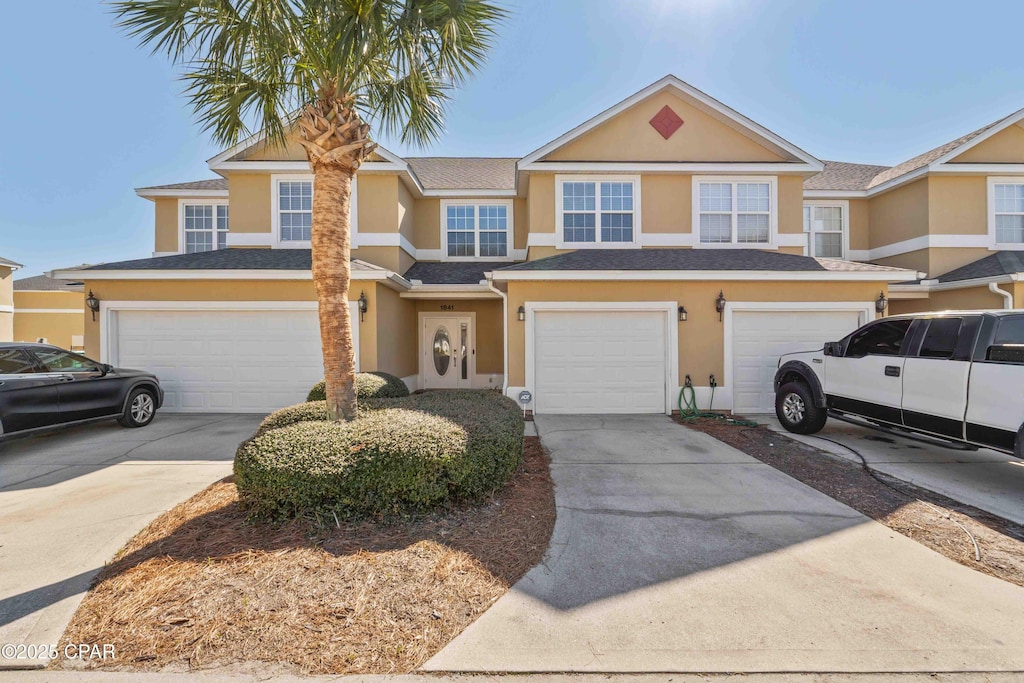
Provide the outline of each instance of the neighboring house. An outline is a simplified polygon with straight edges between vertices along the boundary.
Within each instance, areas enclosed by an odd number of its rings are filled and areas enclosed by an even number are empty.
[[[23,266],[16,262],[0,257],[0,342],[13,341],[14,317],[13,282],[13,272]]]
[[[824,162],[689,85],[669,75],[523,158],[401,158],[383,149],[358,170],[352,205],[352,304],[358,368],[396,373],[413,388],[502,387],[513,399],[529,389],[534,412],[668,412],[689,375],[705,408],[715,387],[713,407],[752,413],[773,409],[772,378],[779,354],[835,340],[875,316],[880,297],[889,297],[889,312],[937,307],[1000,307],[1006,304],[990,283],[1022,303],[1019,250],[1024,241],[1024,133],[1021,113],[896,168]],[[152,257],[54,273],[59,277],[82,279],[100,302],[97,318],[85,317],[86,352],[105,362],[155,371],[167,392],[166,410],[264,411],[299,401],[322,372],[315,294],[310,273],[311,176],[302,148],[272,149],[256,135],[207,162],[219,179],[138,189],[156,207],[155,252]]]
[[[82,280],[67,280],[41,275],[14,281],[13,303],[14,307],[13,337],[15,341],[33,342],[42,340],[69,350],[84,351],[85,297]]]

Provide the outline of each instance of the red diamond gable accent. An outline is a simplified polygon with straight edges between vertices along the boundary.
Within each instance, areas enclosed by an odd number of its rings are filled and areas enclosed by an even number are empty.
[[[684,122],[674,111],[670,106],[666,105],[648,122],[662,135],[663,138],[667,140],[682,126]]]

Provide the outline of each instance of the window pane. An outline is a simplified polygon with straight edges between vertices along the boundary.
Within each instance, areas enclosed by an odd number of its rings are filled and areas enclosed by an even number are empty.
[[[73,372],[92,372],[97,370],[96,365],[84,358],[64,351],[54,350],[38,350],[34,352],[48,371]]]
[[[813,231],[841,232],[842,228],[842,207],[814,207]]]
[[[14,349],[0,349],[0,374],[20,374],[31,373],[35,371],[34,361],[22,350]]]
[[[229,230],[228,215],[228,211],[229,207],[225,205],[219,205],[216,207],[217,211],[217,229],[225,231]]]
[[[995,344],[1024,344],[1024,316],[1015,316],[1011,317],[1005,317],[1000,319],[997,332],[994,341]]]
[[[700,241],[703,243],[727,243],[731,242],[731,215],[719,214],[700,214]]]
[[[503,257],[507,255],[507,232],[480,232],[480,257]]]
[[[816,233],[814,236],[814,245],[813,256],[823,258],[842,258],[842,237],[841,233]]]
[[[471,232],[450,231],[448,234],[448,256],[475,256],[474,234]]]
[[[591,213],[563,213],[563,238],[565,242],[596,242],[596,227],[595,214]]]
[[[765,212],[769,211],[769,191],[770,185],[767,183],[740,183],[736,185],[737,203],[737,210],[743,212]]]
[[[995,212],[1024,213],[1024,184],[998,184],[994,186],[995,193]]]
[[[962,318],[941,318],[929,321],[928,328],[919,353],[919,357],[938,358],[949,358],[953,355],[962,322]]]
[[[633,187],[632,183],[626,182],[609,182],[607,183],[601,183],[601,207],[602,211],[633,211]]]
[[[186,231],[185,235],[186,243],[186,253],[195,253],[213,250],[213,235],[212,231]]]
[[[700,183],[700,211],[732,211],[732,188],[731,184],[725,183]]]
[[[184,223],[185,230],[212,230],[213,226],[213,211],[214,207],[210,205],[186,205]]]
[[[602,242],[633,242],[633,214],[621,214],[607,213],[601,215],[601,238]]]
[[[480,221],[480,230],[498,230],[505,231],[507,228],[507,207],[502,205],[483,205],[479,207]]]
[[[862,357],[866,355],[878,355],[895,356],[899,355],[901,347],[912,321],[908,319],[901,319],[882,322],[871,326],[851,339],[846,352],[846,357]]]
[[[764,214],[739,214],[737,217],[737,242],[744,243],[767,243],[769,240],[769,216]]]
[[[1024,243],[1024,215],[1001,215],[997,214],[995,217],[996,225],[996,241],[999,243]]]
[[[596,210],[595,187],[595,183],[591,182],[565,182],[562,184],[563,194],[563,211],[592,211]]]
[[[803,209],[803,229],[805,233],[810,232],[811,224],[811,207],[805,206]]]

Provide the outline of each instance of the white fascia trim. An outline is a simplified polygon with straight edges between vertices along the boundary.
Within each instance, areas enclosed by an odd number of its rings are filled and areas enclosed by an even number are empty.
[[[700,271],[660,270],[630,271],[618,270],[596,271],[506,271],[495,271],[490,274],[493,281],[707,281],[855,281],[899,282],[917,278],[917,271],[900,269],[893,271],[749,271]]]
[[[416,249],[414,256],[417,260],[424,261],[438,262],[442,260],[443,250],[439,249]]]
[[[439,190],[422,190],[422,196],[428,198],[448,198],[452,199],[465,198],[504,198],[517,196],[517,190],[507,190],[469,189],[441,189]]]
[[[865,261],[881,259],[930,248],[991,248],[992,244],[988,235],[936,234],[929,234],[867,250],[850,250],[848,257],[850,260]]]
[[[560,249],[574,250],[583,249],[636,249],[642,247],[643,234],[642,227],[642,181],[640,175],[569,175],[555,174],[555,221],[554,246]],[[600,242],[601,231],[600,221],[601,207],[600,184],[605,182],[627,182],[633,184],[633,241],[628,243],[622,242]],[[596,187],[595,192],[595,242],[564,242],[563,215],[563,186],[564,182],[594,182]]]
[[[227,247],[265,247],[274,245],[274,238],[272,233],[234,233],[229,231],[227,238]]]
[[[1024,273],[1014,273],[1012,274],[1002,275],[983,278],[975,278],[944,283],[940,282],[936,279],[924,280],[918,285],[919,289],[913,290],[908,288],[914,286],[900,286],[901,291],[922,291],[927,292],[953,290],[986,286],[990,284],[1001,284],[1013,282],[1018,282],[1024,280]]]
[[[14,309],[13,305],[0,305],[0,313],[14,313]]]
[[[774,250],[780,246],[778,230],[778,176],[700,176],[696,175],[691,177],[691,230],[693,231],[695,248],[710,249],[737,248]],[[700,186],[705,183],[759,183],[764,184],[766,181],[769,185],[769,243],[741,243],[736,241],[738,224],[733,220],[732,229],[732,243],[701,243],[699,236],[700,214]],[[734,192],[732,203],[732,216],[738,215],[738,202]],[[801,246],[787,244],[784,246]]]
[[[803,194],[804,198],[809,200],[826,199],[838,199],[865,198],[869,195],[867,190],[804,190]]]
[[[400,294],[400,298],[415,299],[488,299],[497,298],[492,288],[485,284],[476,284],[472,285],[414,285],[412,289]]]
[[[143,188],[134,190],[137,196],[145,198],[177,197],[182,198],[228,198],[228,190],[175,189],[147,189]]]
[[[555,233],[536,233],[530,232],[527,237],[527,247],[554,247],[556,244],[556,237]]]
[[[997,175],[1005,173],[1024,173],[1024,164],[1006,163],[1007,164],[995,163],[946,163],[932,169],[933,172],[940,173],[949,173],[961,175],[982,174],[986,175],[993,174]]]
[[[211,170],[220,171],[234,171],[292,173],[312,173],[310,165],[307,161],[234,161],[232,162],[223,162],[215,166],[210,166]],[[390,162],[364,162],[356,173],[397,173],[404,172],[408,169],[403,165]]]
[[[210,270],[72,270],[54,271],[54,277],[61,279],[100,280],[285,280],[305,281],[312,280],[312,271],[305,270],[208,269]],[[399,275],[389,270],[372,271],[352,270],[350,277],[350,281],[380,281],[397,290],[408,290],[413,285]]]
[[[35,314],[42,313],[71,314],[80,314],[84,315],[84,308],[77,309],[59,308],[17,308],[12,311],[18,313],[31,313]]]
[[[847,259],[851,258],[850,241],[850,209],[848,200],[838,199],[823,200],[819,199],[805,199],[802,206],[807,207],[837,207],[841,208],[841,217],[842,221],[841,226],[842,254],[841,258]],[[803,246],[804,251],[804,255],[809,255],[809,251],[811,243],[810,232],[801,233],[803,238],[802,245],[794,245],[797,246]],[[812,213],[812,223],[813,221],[813,211]]]
[[[558,148],[598,126],[646,98],[666,88],[672,88],[697,101],[765,140],[790,153],[818,171],[824,167],[823,163],[801,149],[760,125],[699,90],[672,75],[667,75],[571,130],[524,157],[520,164],[520,170]]]
[[[520,165],[519,171],[529,171],[565,173],[676,173],[680,172],[729,174],[734,173],[762,173],[766,174],[789,173],[803,173],[812,174],[822,170],[809,164],[766,162],[762,163],[700,162],[537,162],[527,165]]]
[[[690,247],[695,246],[694,237],[692,233],[647,233],[642,235],[641,246],[654,248],[663,247]]]
[[[678,352],[679,334],[677,319],[678,301],[591,302],[567,301],[546,302],[526,301],[524,305],[526,315],[525,326],[525,353],[526,389],[532,393],[536,402],[535,316],[537,312],[619,311],[625,312],[648,311],[660,311],[666,315],[665,335],[666,365],[665,397],[666,414],[671,414],[679,373],[678,366],[679,356]],[[506,314],[506,328],[508,319]]]

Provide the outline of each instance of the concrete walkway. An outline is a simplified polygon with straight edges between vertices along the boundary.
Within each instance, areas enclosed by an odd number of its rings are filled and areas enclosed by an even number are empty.
[[[152,424],[142,429],[125,429],[114,423],[96,424],[0,444],[0,644],[56,644],[95,575],[129,539],[160,514],[230,472],[237,444],[252,434],[262,417],[257,415],[158,415]],[[4,659],[0,654],[0,669],[43,663]]]
[[[829,418],[824,429],[816,435],[803,436],[786,432],[774,415],[757,415],[752,418],[787,436],[839,457],[861,464],[860,459],[848,449],[830,442],[834,441],[858,451],[873,469],[1024,525],[1024,461],[993,450],[964,451],[923,442]]]
[[[428,671],[589,672],[939,672],[1024,671],[1024,590],[956,564],[711,437],[677,426],[663,417],[538,417],[540,436],[552,455],[558,517],[552,543],[544,563],[527,574],[513,589],[424,667]]]

